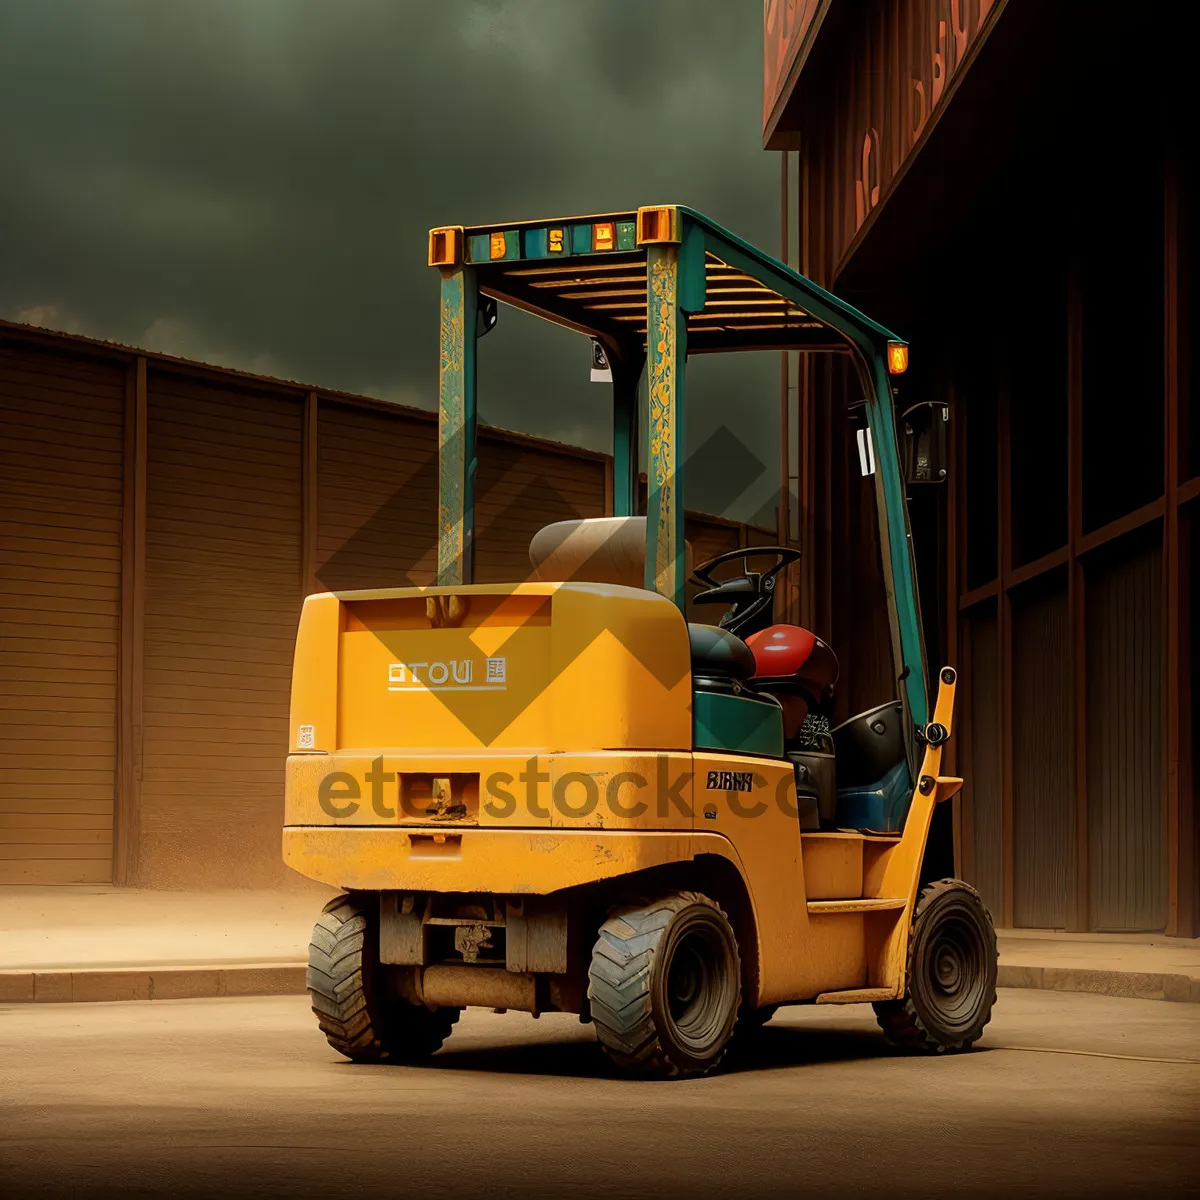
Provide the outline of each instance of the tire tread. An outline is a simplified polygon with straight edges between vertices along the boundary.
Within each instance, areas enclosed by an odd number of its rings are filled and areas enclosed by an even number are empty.
[[[981,1035],[997,997],[994,985],[987,1009],[987,1013],[977,1032],[948,1043],[934,1036],[926,1027],[912,999],[911,979],[913,937],[910,931],[908,960],[905,975],[905,995],[904,999],[876,1002],[873,1006],[877,1021],[888,1042],[896,1048],[911,1053],[955,1053],[968,1050]],[[914,912],[913,929],[926,911],[936,903],[942,895],[955,890],[967,892],[974,897],[986,919],[986,938],[994,950],[996,943],[993,919],[977,890],[959,879],[943,879],[928,884],[921,892]]]
[[[350,897],[342,894],[329,902],[316,922],[310,944],[306,982],[317,1023],[332,1048],[354,1062],[419,1061],[438,1051],[459,1017],[459,1008],[429,1009],[400,1000],[386,1001],[377,988],[371,987],[364,969],[370,926],[367,918]]]
[[[602,926],[593,949],[588,991],[591,1017],[604,1053],[623,1072],[657,1078],[675,1078],[685,1073],[661,1040],[652,1009],[651,991],[654,957],[662,934],[680,912],[696,904],[712,907],[724,918],[723,910],[708,897],[689,890],[614,910]],[[706,1067],[706,1072],[716,1067],[725,1054],[725,1046]]]

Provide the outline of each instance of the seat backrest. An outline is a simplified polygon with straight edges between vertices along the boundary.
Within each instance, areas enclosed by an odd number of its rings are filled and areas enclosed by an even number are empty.
[[[530,544],[529,555],[535,579],[547,582],[585,582],[617,584],[637,588],[644,587],[646,516],[577,519],[553,523],[539,530]],[[687,573],[691,574],[693,563],[690,543],[685,543]]]

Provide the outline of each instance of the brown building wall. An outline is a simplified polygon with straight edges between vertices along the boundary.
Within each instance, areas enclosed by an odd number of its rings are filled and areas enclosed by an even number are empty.
[[[955,742],[967,783],[955,811],[959,870],[983,889],[999,923],[1010,925],[1200,934],[1200,883],[1196,780],[1195,524],[1200,491],[1195,378],[1198,158],[1195,134],[1184,121],[1191,70],[1181,38],[1162,43],[1164,6],[1115,6],[1102,17],[1080,0],[1045,6],[1033,0],[866,0],[813,8],[797,82],[770,106],[768,144],[797,153],[802,269],[910,339],[913,354],[896,405],[934,398],[950,405],[954,482],[940,499],[912,488],[913,532],[930,653],[960,665],[963,703]],[[851,523],[859,487],[840,451],[848,425],[825,380],[831,369],[814,363],[802,378],[802,437],[816,449],[800,488],[814,547],[802,614],[828,635],[849,671],[864,639],[851,628],[860,563],[873,557],[868,531]],[[1142,43],[1159,47],[1153,62],[1129,56]],[[1111,80],[1120,78],[1125,101],[1111,105]]]
[[[155,887],[287,885],[278,846],[292,648],[302,597],[309,590],[430,582],[434,555],[437,419],[429,414],[302,388],[7,325],[0,336],[0,882],[106,882],[114,878],[114,823],[118,882]],[[604,456],[498,431],[480,430],[478,578],[525,578],[531,534],[550,520],[604,514],[607,465]]]
[[[318,590],[429,583],[436,556],[437,420],[431,414],[0,323],[0,883],[118,883],[155,887],[276,887],[299,881],[280,862],[279,843],[292,647],[303,595]],[[477,500],[477,576],[482,582],[527,578],[529,540],[547,522],[603,514],[611,504],[610,461],[605,456],[507,432],[481,429]],[[726,546],[774,540],[767,531],[689,514],[699,561]]]
[[[313,591],[432,583],[437,555],[431,543],[431,531],[436,529],[437,489],[437,421],[396,420],[390,413],[346,404],[321,402],[318,408],[316,494],[318,516]]]
[[[0,355],[0,666],[0,883],[90,883],[108,881],[111,869],[118,685],[122,506],[122,421],[125,373],[118,365],[25,350]]]
[[[286,743],[292,645],[300,605],[301,405],[288,397],[255,393],[232,382],[219,386],[153,371],[149,372],[142,762],[138,883],[147,886],[200,886],[219,878],[225,887],[284,882],[285,870],[278,860],[280,747]]]
[[[529,577],[528,547],[535,533],[548,523],[579,517],[605,516],[606,464],[600,457],[571,458],[532,443],[502,443],[484,434],[479,439],[476,516],[476,578],[481,582],[498,582]]]

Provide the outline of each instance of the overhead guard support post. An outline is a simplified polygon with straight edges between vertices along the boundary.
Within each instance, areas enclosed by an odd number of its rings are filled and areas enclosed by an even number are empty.
[[[604,350],[608,356],[612,373],[613,403],[613,514],[619,517],[636,515],[637,504],[638,454],[637,424],[638,412],[638,389],[645,362],[645,355],[641,347],[621,347],[620,351],[612,350],[607,345]]]
[[[439,496],[437,584],[444,586],[474,582],[474,492],[476,469],[476,352],[478,297],[475,273],[471,267],[457,265],[441,268],[439,400]]]
[[[887,367],[887,344],[895,335],[779,261],[764,263],[747,243],[687,210],[680,210],[680,220],[703,222],[706,250],[776,291],[846,338],[857,361],[868,400],[867,415],[879,478],[879,521],[885,578],[888,582],[893,649],[899,683],[914,724],[927,722],[929,706],[913,557],[897,446],[891,387]]]
[[[684,421],[684,391],[687,350],[687,314],[704,308],[705,274],[702,232],[676,218],[654,238],[641,238],[647,245],[648,493],[647,514],[647,539],[644,586],[672,600],[681,611],[685,611],[686,558],[684,474],[683,465],[686,448]]]
[[[920,625],[920,613],[903,480],[897,448],[894,408],[884,349],[866,357],[871,386],[868,393],[867,420],[871,434],[878,476],[879,520],[882,553],[885,557],[885,577],[889,582],[898,643],[897,665],[912,721],[923,726],[928,720],[927,676]]]

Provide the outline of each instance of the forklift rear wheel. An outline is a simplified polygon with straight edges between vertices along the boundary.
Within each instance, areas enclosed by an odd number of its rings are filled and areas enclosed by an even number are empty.
[[[909,940],[905,999],[875,1003],[876,1017],[889,1042],[901,1049],[918,1052],[954,1052],[967,1049],[979,1038],[989,1021],[996,998],[997,944],[991,916],[976,890],[957,879],[945,879],[926,886],[918,901]]]
[[[741,989],[739,956],[735,934],[722,909],[705,895],[681,891],[647,904],[617,909],[602,926],[593,950],[589,976],[590,1011],[603,1051],[625,1073],[650,1077],[673,1078],[701,1075],[713,1070],[723,1056],[737,1020]]]
[[[460,1014],[459,1008],[430,1009],[409,1002],[388,988],[388,970],[379,963],[377,924],[371,919],[372,907],[358,904],[352,896],[341,895],[326,905],[312,932],[306,981],[314,1013],[331,1047],[354,1062],[417,1062],[428,1058],[441,1046]]]

